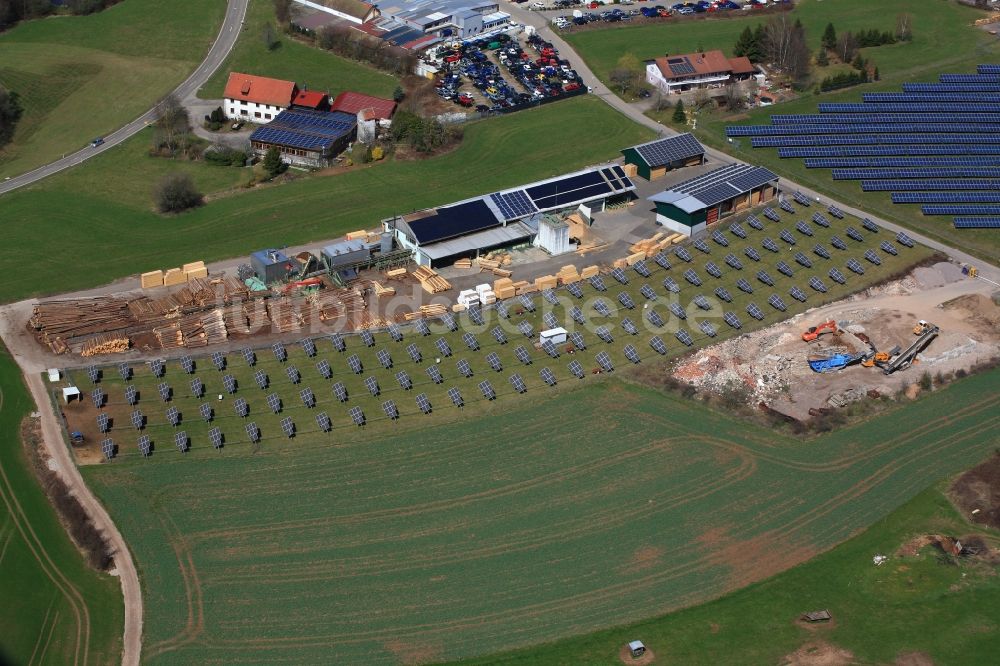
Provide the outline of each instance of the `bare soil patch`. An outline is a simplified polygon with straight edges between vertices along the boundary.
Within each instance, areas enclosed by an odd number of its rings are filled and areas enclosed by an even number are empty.
[[[930,656],[925,653],[916,651],[900,653],[894,661],[894,666],[933,666],[934,663]]]
[[[995,529],[1000,527],[1000,451],[990,458],[960,476],[951,486],[950,493],[954,502],[968,519],[975,523],[988,526]]]
[[[443,652],[440,646],[412,643],[399,640],[393,640],[385,644],[385,647],[395,655],[401,663],[407,666],[441,661]]]
[[[631,559],[624,568],[624,573],[632,573],[644,571],[658,566],[662,564],[663,548],[652,546],[644,546],[635,550]]]
[[[804,644],[797,650],[784,657],[781,662],[784,666],[845,666],[856,663],[853,653],[824,641],[814,640]]]

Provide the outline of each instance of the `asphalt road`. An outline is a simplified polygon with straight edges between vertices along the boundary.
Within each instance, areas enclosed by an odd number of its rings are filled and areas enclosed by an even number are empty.
[[[128,124],[105,136],[103,145],[94,148],[89,146],[34,170],[0,182],[0,195],[39,181],[54,174],[77,165],[120,144],[136,134],[156,119],[154,107]],[[229,0],[224,21],[214,43],[205,58],[194,72],[172,92],[181,101],[193,96],[219,67],[231,51],[240,33],[249,0]]]

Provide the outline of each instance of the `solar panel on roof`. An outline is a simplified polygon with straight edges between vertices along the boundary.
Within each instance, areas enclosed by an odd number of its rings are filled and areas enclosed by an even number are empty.
[[[523,364],[528,365],[532,363],[532,360],[529,353],[523,346],[519,345],[514,351],[516,359]]]
[[[91,395],[92,401],[96,409],[100,409],[103,405],[106,399],[106,395],[100,388],[92,390]]]
[[[282,409],[282,402],[280,398],[277,394],[273,393],[267,396],[266,401],[269,408],[274,414],[279,413]]]
[[[635,309],[635,304],[630,295],[626,292],[622,292],[618,295],[618,299],[622,306],[628,309]]]
[[[532,297],[528,294],[523,294],[519,297],[519,301],[526,311],[530,312],[534,312],[536,306]]]
[[[605,372],[612,372],[614,369],[614,367],[610,357],[607,353],[602,351],[596,355],[595,360],[601,367]]]
[[[360,427],[365,425],[366,421],[363,411],[360,407],[355,406],[349,409],[349,415],[355,425]]]
[[[611,311],[607,304],[601,299],[594,300],[593,306],[594,310],[599,314],[606,317],[611,316]]]
[[[267,388],[269,384],[269,378],[267,374],[262,370],[255,371],[254,378],[256,383],[262,390]]]
[[[651,273],[647,265],[644,260],[639,260],[632,266],[634,271],[639,275],[643,277],[649,277]]]
[[[547,329],[555,328],[559,326],[559,323],[555,315],[551,312],[545,312],[542,319],[544,327]]]
[[[864,258],[874,265],[881,265],[881,260],[877,253],[872,249],[867,249],[864,253]]]
[[[571,283],[566,286],[567,291],[572,295],[577,298],[583,298],[583,293],[578,283]]]
[[[118,370],[121,377],[123,381],[127,381],[131,378],[132,372],[131,368],[129,367],[127,363],[120,363],[118,366]]]
[[[763,230],[764,226],[762,222],[755,215],[751,215],[746,218],[747,224],[753,228],[757,230]]]
[[[775,294],[772,294],[768,300],[769,304],[776,309],[783,312],[787,309],[787,307],[783,300]]]
[[[150,437],[147,435],[141,435],[138,440],[137,447],[140,453],[143,457],[147,457],[150,455],[152,448]]]
[[[237,389],[237,383],[234,377],[230,375],[224,375],[222,379],[223,384],[226,391],[230,394],[234,394]]]
[[[678,303],[674,302],[669,304],[668,308],[674,315],[683,320],[686,319],[686,312],[682,306]]]
[[[831,245],[835,248],[841,250],[846,250],[847,248],[846,243],[841,239],[837,236],[832,236],[830,240]]]
[[[699,328],[709,337],[714,337],[718,334],[715,328],[710,322],[702,320],[699,324]]]
[[[199,412],[201,416],[205,422],[212,422],[214,415],[214,411],[210,404],[206,403],[202,403],[199,407]]]
[[[684,329],[680,329],[675,333],[675,337],[683,344],[686,346],[690,346],[693,345],[693,340],[688,332]]]
[[[423,414],[428,414],[432,412],[432,407],[430,401],[425,393],[420,393],[415,397],[415,401],[418,407]]]
[[[628,334],[633,335],[637,335],[638,331],[637,327],[631,319],[626,318],[621,321],[621,326]]]
[[[473,305],[468,308],[467,313],[471,321],[476,325],[484,325],[484,320],[480,309],[477,305]]]
[[[550,340],[546,340],[541,343],[541,347],[544,352],[552,358],[558,358],[560,354],[554,344]]]
[[[845,276],[836,268],[832,268],[828,274],[831,279],[840,284],[845,284],[846,280]]]
[[[787,230],[783,229],[779,234],[779,238],[786,243],[790,245],[795,245],[796,241],[793,235]],[[770,240],[769,238],[765,240]]]
[[[703,239],[699,238],[693,242],[692,246],[702,252],[706,254],[710,254],[710,249]]]
[[[807,296],[798,286],[793,286],[790,290],[790,295],[797,300],[801,302],[805,302],[807,300]]]
[[[691,262],[692,258],[689,252],[685,248],[677,246],[674,250],[674,254],[680,259],[686,262]]]
[[[248,366],[254,366],[256,362],[256,356],[253,350],[249,348],[244,348],[240,351],[243,357]]]
[[[595,290],[600,291],[606,291],[606,286],[601,276],[597,275],[593,275],[589,280],[590,284]]]
[[[822,280],[815,276],[812,276],[809,281],[809,286],[816,291],[822,293],[826,293],[827,289],[826,285],[822,281]]]
[[[774,282],[772,277],[764,270],[760,270],[756,275],[757,279],[761,282],[769,286],[773,286]]]
[[[166,410],[166,418],[168,422],[171,426],[176,426],[180,423],[180,419],[181,415],[177,408],[172,406]]]
[[[253,443],[257,443],[260,439],[260,428],[254,423],[252,422],[245,425],[245,430],[249,439]]]
[[[679,285],[669,276],[663,279],[663,285],[669,292],[678,293],[680,289]]]
[[[579,361],[573,360],[567,366],[570,372],[579,379],[582,379],[584,376],[584,371],[582,366]]]
[[[613,337],[610,330],[607,326],[600,326],[595,330],[595,334],[605,342],[609,344],[613,342]]]
[[[447,341],[443,338],[439,338],[434,342],[440,354],[445,357],[449,357],[453,354],[450,346]]]
[[[498,355],[494,352],[490,352],[485,358],[485,359],[492,369],[498,372],[502,371],[502,364],[500,359]],[[524,350],[520,346],[519,349]]]
[[[315,407],[315,396],[311,388],[306,387],[300,391],[300,397],[305,407],[310,408]]]
[[[348,393],[346,388],[344,384],[340,382],[336,382],[332,387],[332,391],[335,396],[339,402],[346,402],[348,399]]]
[[[755,319],[760,320],[764,320],[764,314],[757,305],[752,303],[747,306],[746,310],[749,315]]]
[[[790,277],[793,275],[793,271],[791,267],[784,261],[779,261],[776,266],[777,270],[783,274]]]
[[[288,366],[286,369],[286,374],[291,382],[296,385],[301,380],[301,376],[298,370],[295,366]]]
[[[526,217],[537,211],[537,208],[528,197],[524,190],[516,190],[508,193],[494,193],[489,196],[499,209],[507,221]]]
[[[710,310],[711,308],[710,304],[706,298],[700,294],[694,297],[693,301],[697,307],[703,310]]]
[[[861,275],[865,273],[863,266],[855,259],[852,258],[847,261],[846,265],[848,269],[857,274]]]
[[[775,253],[780,252],[779,248],[772,238],[765,237],[761,244],[763,248]]]
[[[518,374],[514,374],[509,377],[509,381],[514,389],[518,393],[525,393],[527,390],[527,388],[522,377]]]
[[[652,167],[664,166],[696,156],[704,154],[704,150],[694,137],[689,132],[679,135],[654,141],[649,143],[634,147],[634,149],[645,162]]]
[[[398,419],[399,413],[395,403],[391,400],[387,400],[382,403],[382,408],[387,417],[391,420]]]
[[[741,322],[734,312],[728,311],[724,313],[723,320],[731,327],[738,330],[742,327]]]
[[[646,316],[647,320],[655,327],[661,327],[665,325],[665,323],[661,315],[657,311],[653,309],[648,309]]]
[[[691,284],[695,286],[699,286],[703,283],[696,272],[692,269],[687,269],[683,274],[685,279]]]
[[[725,258],[725,262],[731,267],[737,270],[742,270],[743,266],[742,262],[733,254],[728,254]]]
[[[763,208],[762,214],[768,219],[774,222],[780,222],[780,217],[775,210],[769,207]]]
[[[654,260],[657,264],[657,265],[666,270],[671,268],[671,264],[665,253],[659,252],[655,255]]]
[[[455,331],[457,328],[457,323],[455,317],[450,313],[445,312],[441,317],[441,321],[448,331]]]
[[[640,294],[648,300],[655,300],[657,297],[655,290],[648,284],[643,284],[640,289]]]
[[[377,397],[380,393],[380,388],[377,381],[375,377],[369,375],[364,381],[366,387],[369,391],[373,397]]]
[[[134,405],[138,400],[138,392],[134,385],[128,385],[125,389],[124,394],[125,398],[129,405]]]
[[[714,290],[717,297],[726,302],[732,302],[732,296],[729,291],[722,287],[718,287]]]
[[[721,278],[722,274],[721,269],[713,262],[707,262],[705,266],[706,272],[716,278]]]
[[[481,392],[485,399],[490,401],[496,399],[496,394],[494,389],[491,383],[487,380],[482,380],[478,386]]]
[[[106,459],[111,460],[114,456],[116,447],[112,439],[108,438],[103,440],[102,439],[101,448],[102,452]]]
[[[903,232],[899,232],[896,237],[897,242],[909,248],[914,247],[914,241]]]
[[[149,362],[151,372],[154,377],[160,377],[164,375],[165,369],[165,363],[161,360],[157,359]]]

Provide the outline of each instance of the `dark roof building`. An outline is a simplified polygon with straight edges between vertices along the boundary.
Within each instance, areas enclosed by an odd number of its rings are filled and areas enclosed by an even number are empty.
[[[361,24],[374,19],[380,15],[379,10],[372,4],[358,0],[295,0],[301,4],[329,15],[357,24]]]
[[[344,150],[354,138],[357,124],[356,117],[347,113],[318,111],[307,109],[284,110],[267,125],[258,128],[249,136],[254,153],[261,157],[272,146],[277,146],[285,162],[310,167],[328,166],[332,158]]]
[[[743,163],[735,163],[718,168],[680,183],[665,191],[647,198],[656,204],[656,221],[675,232],[691,235],[700,232],[710,225],[727,216],[773,199],[777,194],[777,176],[768,169]]]
[[[689,133],[685,133],[652,141],[622,150],[626,164],[635,165],[638,174],[647,180],[651,180],[661,177],[669,170],[685,166],[703,164],[705,151],[701,144]]]

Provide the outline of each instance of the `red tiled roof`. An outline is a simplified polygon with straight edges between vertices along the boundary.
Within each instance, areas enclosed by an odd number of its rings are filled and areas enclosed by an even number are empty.
[[[284,107],[289,106],[297,90],[295,82],[233,72],[231,72],[223,94],[225,98]]]
[[[742,74],[753,73],[755,70],[753,66],[747,57],[736,57],[734,58],[730,58],[729,61],[733,74]]]
[[[390,119],[394,113],[396,106],[394,101],[375,97],[354,92],[342,92],[335,99],[331,107],[331,111],[339,111],[356,114],[363,109],[373,111],[372,117],[379,119]]]
[[[317,108],[323,105],[326,98],[326,94],[318,91],[309,91],[303,90],[298,92],[298,93],[293,100],[294,105],[312,108]]]
[[[727,59],[720,50],[698,53],[666,56],[658,58],[655,61],[665,79],[672,79],[721,73],[733,73],[735,64],[744,61],[749,65],[749,61],[745,58]],[[752,67],[744,71],[752,71]]]

